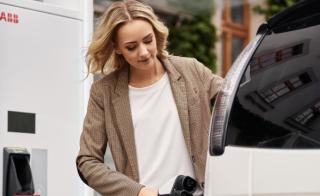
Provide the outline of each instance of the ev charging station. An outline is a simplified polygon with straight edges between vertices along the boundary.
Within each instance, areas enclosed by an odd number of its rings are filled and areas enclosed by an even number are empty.
[[[0,0],[0,183],[0,188],[3,196],[7,196],[9,189],[16,191],[9,194],[22,195],[56,196],[60,195],[81,196],[93,196],[93,191],[81,182],[76,169],[75,160],[79,147],[79,138],[81,133],[92,77],[86,78],[86,66],[84,60],[85,52],[92,34],[93,24],[93,4],[92,0],[9,0]]]

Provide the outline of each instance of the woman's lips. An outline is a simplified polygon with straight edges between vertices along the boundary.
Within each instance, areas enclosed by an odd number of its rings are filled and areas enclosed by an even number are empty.
[[[149,58],[146,59],[138,61],[144,63],[145,63],[149,61],[151,59]]]

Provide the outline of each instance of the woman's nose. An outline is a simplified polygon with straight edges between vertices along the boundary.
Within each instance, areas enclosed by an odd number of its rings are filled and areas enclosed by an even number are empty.
[[[148,55],[148,50],[146,46],[142,45],[141,45],[139,49],[139,55],[140,57],[144,57]]]

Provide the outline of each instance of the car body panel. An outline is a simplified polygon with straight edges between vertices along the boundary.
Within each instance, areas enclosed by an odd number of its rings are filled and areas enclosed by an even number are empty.
[[[302,196],[315,195],[319,195],[320,191],[320,174],[319,169],[315,170],[320,164],[320,150],[288,150],[270,149],[244,148],[226,146],[223,156],[211,156],[207,161],[207,168],[206,183],[210,182],[210,185],[206,184],[205,189],[205,195],[220,196],[249,196],[253,195],[258,196],[268,196],[297,195]]]

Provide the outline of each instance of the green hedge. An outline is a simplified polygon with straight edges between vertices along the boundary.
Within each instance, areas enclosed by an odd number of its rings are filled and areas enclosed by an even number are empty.
[[[204,64],[209,68],[214,71],[216,67],[216,56],[214,52],[215,43],[217,39],[216,35],[216,31],[215,27],[211,23],[211,13],[200,13],[202,14],[197,14],[190,18],[186,18],[182,19],[178,25],[169,27],[170,32],[169,37],[169,43],[168,48],[169,52],[175,54],[175,55],[186,56],[195,58]]]
[[[261,14],[264,14],[266,19],[268,20],[269,19],[276,14],[289,7],[299,1],[300,0],[266,0],[267,6],[266,8],[261,6],[258,6],[254,7],[254,11],[255,11]]]

